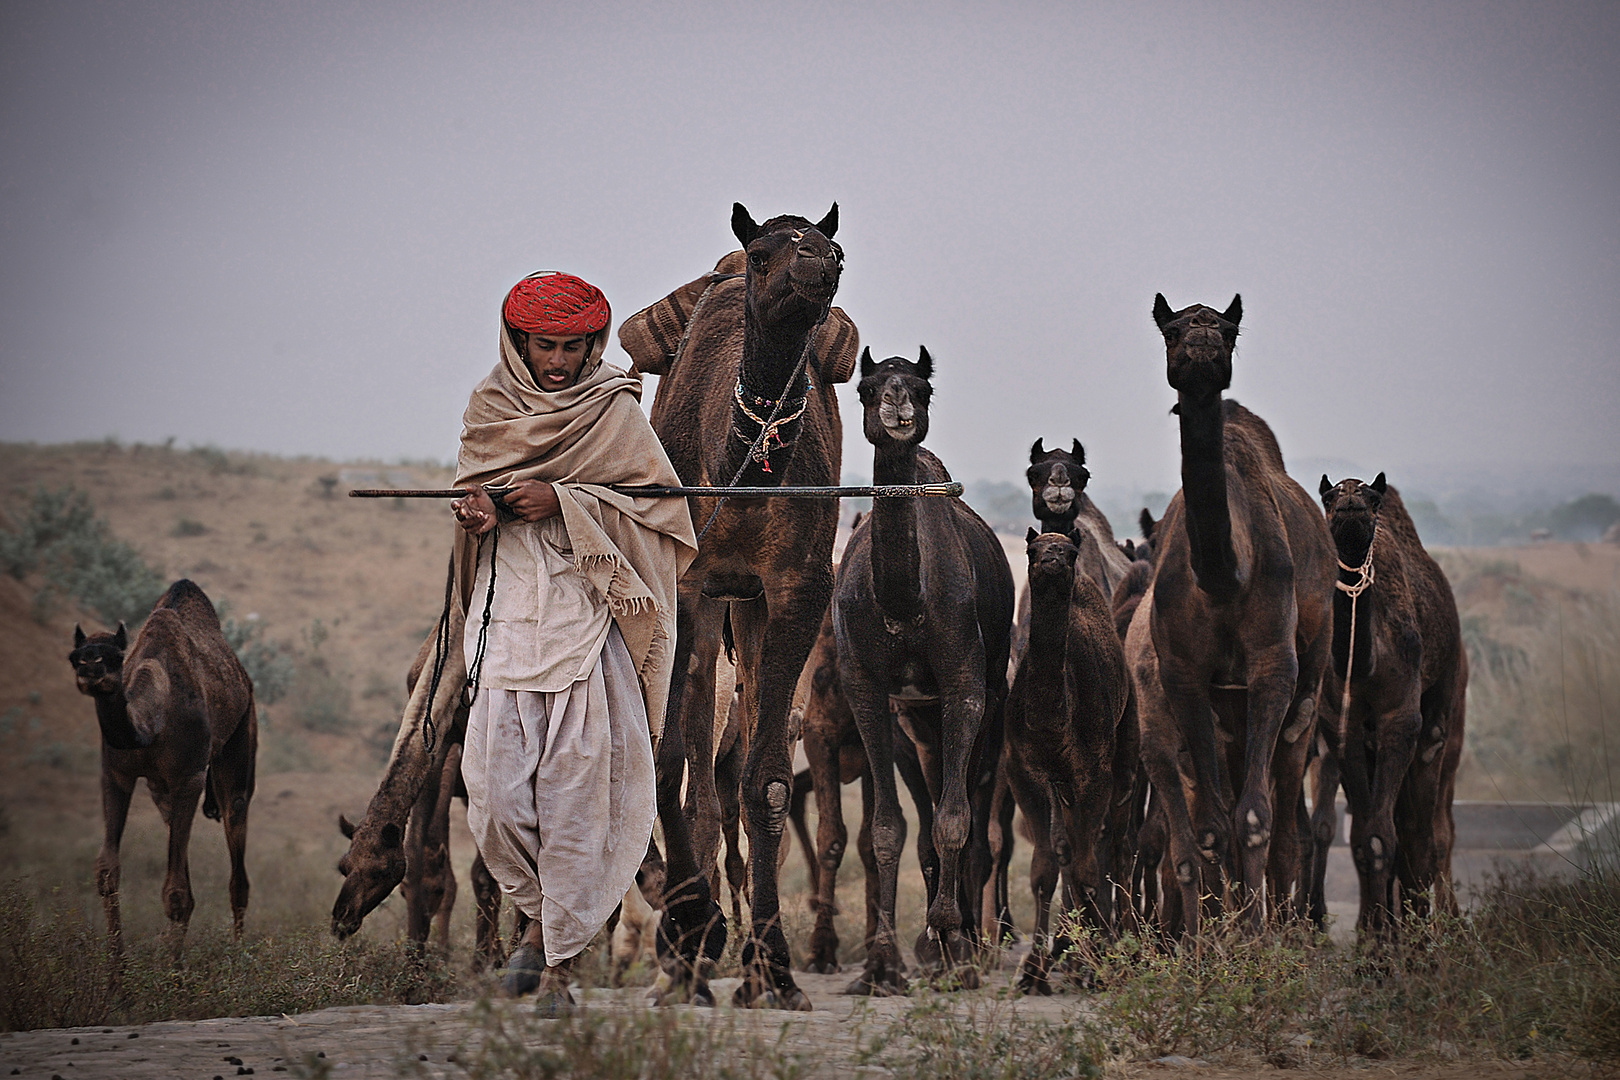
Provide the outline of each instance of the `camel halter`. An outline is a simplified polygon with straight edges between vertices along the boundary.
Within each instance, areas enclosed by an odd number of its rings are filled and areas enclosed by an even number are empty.
[[[1373,517],[1373,532],[1364,562],[1359,567],[1349,566],[1336,556],[1338,567],[1345,572],[1359,574],[1359,579],[1352,584],[1336,578],[1335,587],[1348,595],[1351,605],[1348,654],[1344,690],[1341,707],[1341,723],[1348,723],[1348,711],[1350,703],[1356,636],[1357,603],[1359,596],[1375,583],[1375,574],[1373,560],[1373,552],[1378,532],[1377,516]]]
[[[436,726],[432,718],[432,710],[449,655],[450,637],[449,626],[456,571],[453,560],[447,575],[444,605],[435,632],[435,653],[428,696],[421,720],[425,753],[432,754],[437,742]],[[492,608],[500,527],[498,522],[488,535],[491,541],[490,576],[473,660],[469,665],[468,674],[461,690],[461,704],[469,708],[476,697]],[[475,553],[474,578],[484,544],[484,536],[480,535]]]

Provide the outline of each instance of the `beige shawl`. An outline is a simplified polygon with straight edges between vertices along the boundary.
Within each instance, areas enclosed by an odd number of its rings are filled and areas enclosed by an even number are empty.
[[[554,393],[541,391],[502,327],[500,363],[474,390],[465,414],[456,485],[508,485],[527,478],[553,482],[573,550],[575,566],[605,599],[638,671],[653,739],[661,735],[673,667],[677,580],[696,556],[695,535],[686,499],[634,498],[616,493],[601,485],[677,485],[681,482],[640,407],[641,380],[601,361],[599,343],[575,386]],[[463,613],[479,600],[469,596],[476,563],[477,540],[462,532],[457,537],[457,580]]]

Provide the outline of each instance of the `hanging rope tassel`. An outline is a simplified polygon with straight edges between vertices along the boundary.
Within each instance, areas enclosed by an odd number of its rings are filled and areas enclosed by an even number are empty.
[[[1365,560],[1360,567],[1352,567],[1337,559],[1338,566],[1343,571],[1359,575],[1357,582],[1349,583],[1339,579],[1335,581],[1336,588],[1348,595],[1351,605],[1348,653],[1344,690],[1341,707],[1341,723],[1348,723],[1348,712],[1351,696],[1351,681],[1353,676],[1356,638],[1357,604],[1360,595],[1374,583],[1373,547],[1377,534],[1377,524],[1375,519],[1372,540],[1369,544]]]

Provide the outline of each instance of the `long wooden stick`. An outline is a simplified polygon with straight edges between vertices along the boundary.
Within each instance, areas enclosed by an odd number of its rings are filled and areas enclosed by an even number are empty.
[[[631,496],[661,498],[690,497],[770,498],[880,498],[957,497],[963,494],[963,485],[959,482],[933,484],[801,487],[772,487],[648,486],[604,485],[617,493]],[[467,494],[463,489],[351,489],[348,494],[354,498],[423,498],[456,499]],[[493,497],[501,497],[513,491],[511,487],[487,487],[486,491]]]

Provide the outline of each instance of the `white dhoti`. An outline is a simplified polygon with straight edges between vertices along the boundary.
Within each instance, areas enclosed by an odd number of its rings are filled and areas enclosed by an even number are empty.
[[[596,660],[586,674],[558,692],[481,688],[473,701],[461,769],[469,795],[468,822],[480,852],[503,894],[542,926],[548,966],[578,955],[598,933],[632,884],[646,852],[656,813],[656,779],[647,716],[634,665],[617,626],[610,626]]]

